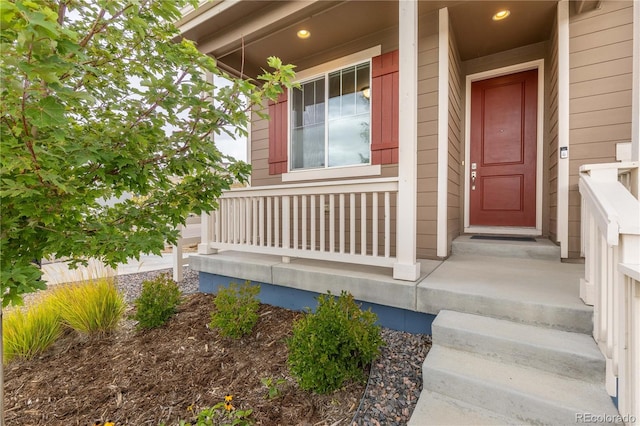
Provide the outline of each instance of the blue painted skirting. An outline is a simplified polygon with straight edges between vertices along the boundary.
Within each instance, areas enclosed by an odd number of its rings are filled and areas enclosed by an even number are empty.
[[[378,324],[387,328],[417,334],[431,334],[431,325],[436,316],[362,301],[357,301],[365,310],[369,308],[378,316]],[[292,310],[304,310],[308,308],[314,310],[317,304],[316,298],[319,293],[270,284],[253,282],[261,287],[259,298],[262,303],[276,306]],[[210,293],[215,294],[220,286],[227,287],[232,281],[241,284],[245,280],[214,274],[199,272],[199,290],[204,293]]]

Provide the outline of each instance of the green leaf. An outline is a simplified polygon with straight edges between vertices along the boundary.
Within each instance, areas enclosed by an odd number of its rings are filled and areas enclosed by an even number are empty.
[[[27,108],[26,113],[32,124],[39,128],[47,127],[55,125],[60,125],[64,118],[64,107],[54,96],[47,96],[47,97],[40,99],[35,106],[29,107]]]

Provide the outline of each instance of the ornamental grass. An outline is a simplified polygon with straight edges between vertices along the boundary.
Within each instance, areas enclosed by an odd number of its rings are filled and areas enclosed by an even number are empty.
[[[54,343],[62,334],[59,311],[52,303],[48,303],[47,298],[43,298],[40,302],[24,309],[14,309],[3,314],[3,359],[6,364],[15,358],[31,359],[42,353]]]
[[[126,307],[123,295],[118,291],[113,278],[100,278],[80,283],[61,285],[53,290],[51,300],[58,310],[63,323],[77,332],[91,336],[109,333],[115,330],[124,314]]]

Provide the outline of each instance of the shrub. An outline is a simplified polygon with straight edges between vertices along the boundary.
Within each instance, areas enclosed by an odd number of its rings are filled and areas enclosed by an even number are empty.
[[[362,311],[351,294],[343,291],[339,299],[330,294],[318,296],[318,306],[315,313],[308,313],[294,323],[292,337],[287,340],[289,351],[288,364],[293,375],[303,390],[311,390],[318,393],[328,393],[340,388],[348,380],[364,380],[364,367],[374,360],[378,355],[383,342],[380,335],[380,327],[375,324],[377,317],[371,310]]]
[[[177,284],[170,278],[168,274],[162,274],[151,280],[147,280],[143,281],[141,295],[135,301],[136,312],[133,318],[138,321],[138,328],[147,329],[158,327],[166,323],[172,315],[176,313],[176,308],[180,302],[181,296],[180,290]]]
[[[211,318],[210,327],[219,329],[222,336],[226,337],[239,338],[251,332],[257,321],[258,317],[259,300],[256,298],[260,291],[260,287],[251,285],[249,281],[245,281],[243,285],[239,286],[235,283],[231,283],[228,288],[220,287],[214,301],[216,309],[211,314]]]
[[[118,290],[113,279],[107,278],[102,278],[77,284],[61,285],[53,290],[52,299],[58,310],[64,323],[76,331],[90,335],[109,333],[115,329],[124,313],[126,307],[124,299]]]
[[[46,299],[42,300],[25,310],[15,309],[5,313],[3,320],[3,353],[4,362],[8,362],[17,357],[29,359],[43,352],[59,338],[62,332],[59,314],[55,306]]]

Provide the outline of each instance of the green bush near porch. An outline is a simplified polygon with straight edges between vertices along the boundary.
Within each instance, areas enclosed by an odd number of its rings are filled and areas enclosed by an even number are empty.
[[[383,343],[380,333],[380,327],[375,324],[378,316],[369,310],[363,312],[350,293],[344,292],[337,298],[330,294],[318,296],[318,306],[315,313],[308,313],[294,324],[292,337],[288,340],[289,356],[288,361],[290,370],[302,388],[322,394],[338,390],[347,380],[364,380],[364,368],[378,356]]]

